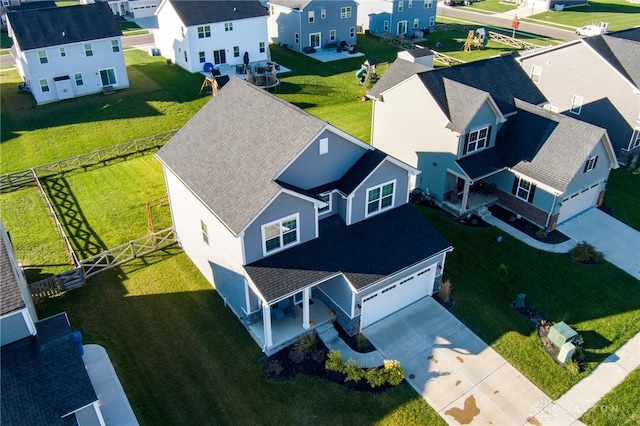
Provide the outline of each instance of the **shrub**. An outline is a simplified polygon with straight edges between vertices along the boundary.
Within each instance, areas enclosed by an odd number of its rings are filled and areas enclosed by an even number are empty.
[[[580,372],[580,365],[576,362],[572,360],[569,360],[565,365],[566,369],[570,372],[576,375],[578,375]]]
[[[573,260],[579,263],[600,263],[604,261],[604,255],[601,251],[596,250],[594,246],[584,241],[576,245],[570,252],[570,255]]]
[[[369,385],[373,388],[377,387],[382,386],[386,383],[386,375],[384,369],[380,368],[372,368],[366,372],[366,379]]]
[[[543,229],[538,229],[535,234],[538,238],[543,239],[548,237],[548,233],[547,231]]]
[[[352,359],[350,359],[346,364],[345,368],[346,376],[345,381],[351,381],[357,382],[365,377],[365,370]]]
[[[384,365],[383,369],[385,373],[387,382],[393,386],[397,386],[404,380],[405,376],[404,370],[401,366],[399,361],[395,360],[384,360]]]
[[[330,371],[336,371],[334,372],[344,373],[346,369],[346,364],[342,357],[341,353],[336,350],[331,350],[328,354],[327,359],[325,363],[325,368]]]
[[[314,330],[309,333],[304,334],[299,337],[294,345],[294,350],[298,351],[305,355],[310,354],[313,350],[317,348],[318,338],[317,334],[315,330]]]
[[[438,291],[438,296],[442,302],[447,302],[450,300],[453,287],[453,285],[449,279],[448,279],[441,283],[440,287]]]
[[[364,334],[360,333],[359,332],[356,336],[356,345],[359,350],[363,351],[371,349],[372,346]]]
[[[284,368],[280,363],[278,360],[273,359],[269,361],[268,367],[268,371],[274,378],[278,379],[283,372],[284,372]]]

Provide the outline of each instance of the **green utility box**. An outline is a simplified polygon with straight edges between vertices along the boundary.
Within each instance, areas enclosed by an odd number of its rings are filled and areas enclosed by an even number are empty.
[[[518,308],[522,308],[523,306],[524,308],[526,295],[523,293],[521,293],[516,296],[516,307]]]
[[[564,322],[559,322],[551,327],[548,334],[548,338],[558,347],[561,348],[567,341],[571,341],[578,333],[570,327]]]
[[[575,346],[570,342],[565,342],[561,347],[557,358],[560,362],[564,364],[568,362],[567,361],[571,360],[573,355],[575,351]]]

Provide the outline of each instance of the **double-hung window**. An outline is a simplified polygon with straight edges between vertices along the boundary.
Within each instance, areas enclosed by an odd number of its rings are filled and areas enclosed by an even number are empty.
[[[424,3],[424,8],[432,8],[433,6],[433,0],[425,0]]]
[[[329,33],[329,40],[332,41],[336,41],[336,31],[335,29],[331,29]]]
[[[483,149],[487,147],[489,143],[490,127],[483,127],[485,128],[478,129],[468,133],[465,138],[465,143],[463,151],[463,155],[467,154]]]
[[[399,1],[398,4],[398,12],[402,12],[404,9],[404,1]]]
[[[75,73],[74,76],[74,78],[76,86],[81,86],[85,83],[83,83],[83,78],[81,73]]]
[[[309,11],[308,14],[308,21],[309,23],[313,23],[315,20],[315,12],[313,11]]]
[[[59,50],[60,57],[66,57],[66,51],[64,47],[60,47]]]
[[[205,56],[205,52],[204,51],[200,51],[199,54],[199,61],[200,63],[204,63],[206,60]]]
[[[120,47],[119,42],[118,40],[111,40],[111,43],[112,51],[115,53],[120,51]]]
[[[341,10],[341,19],[347,19],[351,17],[351,13],[352,13],[351,7],[342,7]]]
[[[206,25],[207,26],[198,26],[197,29],[198,34],[198,38],[207,38],[211,37],[211,35],[210,26]]]
[[[395,180],[367,189],[367,204],[365,217],[369,216],[376,213],[393,207],[394,199]]]
[[[298,227],[299,215],[297,212],[295,215],[284,218],[262,226],[263,252],[265,254],[278,251],[288,246],[297,244],[299,240],[299,231]]]
[[[38,54],[39,60],[41,64],[47,64],[48,62],[47,54],[45,50],[38,50]]]
[[[266,46],[265,42],[259,42],[259,51],[260,53],[264,53],[266,50]]]
[[[209,241],[208,230],[206,223],[203,223],[205,222],[201,220],[201,228],[202,238],[204,242],[208,245],[209,245]]]
[[[515,177],[514,184],[512,191],[513,195],[522,200],[528,202],[532,202],[536,186],[532,182],[521,177]]]
[[[597,165],[598,157],[597,155],[590,157],[585,164],[585,166],[583,170],[584,173],[588,172],[594,169],[595,169],[596,165]]]
[[[583,102],[583,97],[578,95],[574,95],[572,99],[570,110],[571,113],[578,115],[581,113],[581,109]]]
[[[240,55],[239,46],[235,46],[234,45],[233,50],[234,57],[239,57]]]
[[[85,55],[86,57],[90,57],[93,56],[93,52],[92,45],[89,43],[85,43],[84,46]]]
[[[321,19],[325,19],[326,17],[326,9],[322,9],[321,12]]]
[[[50,90],[47,79],[40,79],[39,82],[41,90],[44,94],[44,92],[49,92]]]
[[[415,18],[413,22],[413,29],[418,29],[419,27],[419,18]]]
[[[233,22],[225,22],[224,26],[225,32],[233,31]]]

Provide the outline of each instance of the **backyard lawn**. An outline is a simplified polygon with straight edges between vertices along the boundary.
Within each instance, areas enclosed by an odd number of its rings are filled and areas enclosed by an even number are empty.
[[[629,172],[631,171],[621,168],[611,171],[607,184],[607,191],[604,200],[604,207],[606,211],[614,217],[640,232],[640,175]]]
[[[575,7],[560,11],[550,11],[539,13],[533,16],[533,19],[553,24],[559,24],[574,27],[580,27],[591,24],[597,24],[600,22],[609,22],[609,31],[616,31],[633,27],[639,25],[640,8],[640,4],[636,4],[630,3],[625,0],[590,0],[586,6]]]

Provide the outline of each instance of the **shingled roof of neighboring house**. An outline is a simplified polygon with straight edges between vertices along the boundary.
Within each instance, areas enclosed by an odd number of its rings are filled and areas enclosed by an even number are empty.
[[[234,1],[216,0],[167,0],[173,7],[185,26],[190,26],[230,21],[263,16],[268,16],[268,12],[264,6],[257,0]]]
[[[312,0],[269,0],[268,3],[271,4],[282,6],[292,9],[296,9],[301,10],[308,5],[311,1]]]
[[[107,3],[99,2],[92,4],[8,12],[7,17],[12,29],[14,39],[22,51],[47,47],[122,36],[120,28]]]
[[[599,54],[613,67],[638,88],[640,88],[640,27],[628,30],[597,36],[584,38],[582,41],[593,48]]]
[[[342,273],[356,290],[360,290],[382,279],[444,251],[453,249],[449,243],[413,206],[407,204],[347,227],[337,214],[319,222],[319,237],[315,239],[252,263],[244,267],[251,279],[268,303],[272,303],[301,289]]]
[[[194,115],[157,154],[159,158],[236,236],[283,187],[273,180],[299,152],[329,125],[297,107],[241,79],[234,78]]]
[[[430,70],[428,66],[398,58],[393,63],[381,77],[367,95],[368,97],[376,99],[381,99],[382,93],[394,86],[404,81],[408,78],[418,73]]]
[[[482,92],[489,93],[504,116],[516,111],[514,98],[521,99],[531,104],[538,105],[546,103],[546,99],[535,84],[530,79],[511,54],[502,56],[444,68],[439,68],[419,73],[419,78],[449,119],[452,120],[452,111],[445,81],[450,80],[478,89],[477,96],[484,96]]]
[[[3,228],[0,233],[0,315],[4,315],[11,312],[26,307],[21,294],[16,276],[16,272],[10,258],[9,242]]]
[[[75,417],[70,414],[98,400],[88,375],[76,342],[73,337],[66,314],[62,313],[36,323],[37,335],[3,346],[0,350],[2,360],[1,367],[1,388],[2,396],[1,400],[2,424],[57,425],[77,425]]]
[[[9,11],[31,10],[31,9],[54,8],[58,5],[53,1],[31,1],[29,2],[23,3],[16,5],[9,5],[7,9]]]

